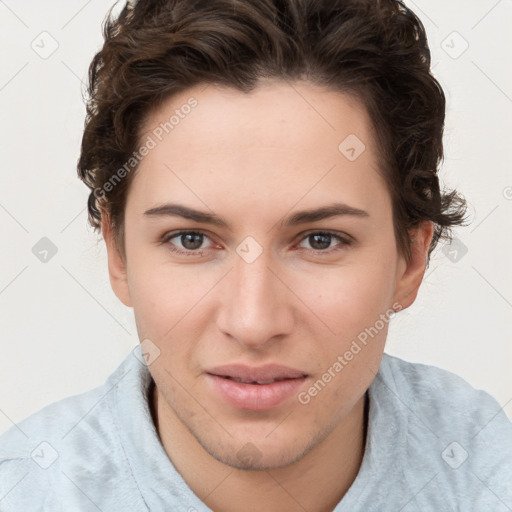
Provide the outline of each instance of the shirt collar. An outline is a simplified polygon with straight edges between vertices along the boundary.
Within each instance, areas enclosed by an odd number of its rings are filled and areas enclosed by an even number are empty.
[[[164,505],[167,510],[206,512],[210,510],[190,489],[168,457],[161,443],[152,418],[150,406],[154,382],[141,354],[141,348],[139,344],[127,357],[106,383],[113,391],[110,395],[111,406],[114,412],[114,422],[132,473],[144,500],[150,510],[161,510]],[[389,442],[398,447],[404,447],[407,426],[402,418],[397,417],[396,402],[393,398],[393,385],[390,380],[387,357],[385,353],[378,373],[367,392],[369,405],[365,451],[358,475],[338,506],[354,503],[354,507],[373,481],[376,485],[376,475],[385,475],[390,478],[404,467],[403,455],[404,450],[397,449],[395,459],[389,459]]]

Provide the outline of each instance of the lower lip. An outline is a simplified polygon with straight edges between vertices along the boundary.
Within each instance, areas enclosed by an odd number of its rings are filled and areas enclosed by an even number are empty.
[[[295,394],[305,381],[306,377],[278,381],[268,384],[248,384],[239,382],[226,378],[208,374],[208,377],[216,392],[226,401],[231,405],[236,408],[255,411],[261,411],[271,409],[276,407]]]

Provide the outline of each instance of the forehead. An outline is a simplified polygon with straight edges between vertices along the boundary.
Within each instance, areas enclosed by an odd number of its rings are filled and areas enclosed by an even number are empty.
[[[337,152],[339,143],[350,134],[358,135],[367,145],[372,146],[372,124],[364,106],[355,96],[330,90],[304,82],[265,81],[248,94],[232,88],[211,84],[197,85],[171,97],[156,109],[152,110],[142,128],[142,136],[151,134],[158,139],[165,138],[169,144],[182,144],[192,129],[204,145],[196,145],[196,151],[227,150],[226,141],[234,143],[238,153],[244,149],[270,149],[288,151],[294,148],[297,155],[301,148],[317,147],[319,140],[323,140],[322,148]]]
[[[154,146],[143,159],[132,184],[130,194],[147,207],[168,200],[169,196],[183,196],[197,204],[199,198],[204,203],[219,206],[229,201],[243,205],[252,202],[259,208],[273,208],[281,204],[289,207],[300,199],[306,208],[308,202],[349,200],[345,196],[356,195],[358,201],[369,203],[377,190],[385,188],[379,169],[379,159],[375,145],[372,123],[363,104],[353,96],[304,83],[265,82],[249,94],[212,84],[196,86],[171,97],[151,112],[141,130],[140,141],[152,140]]]

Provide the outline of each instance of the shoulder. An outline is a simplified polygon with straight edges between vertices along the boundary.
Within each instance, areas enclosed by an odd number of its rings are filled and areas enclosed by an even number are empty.
[[[397,357],[384,354],[376,381],[377,395],[391,403],[404,424],[405,453],[404,467],[411,469],[411,473],[404,472],[406,479],[410,479],[416,470],[427,483],[422,494],[437,493],[456,509],[463,504],[469,509],[480,510],[490,507],[494,510],[502,510],[504,504],[512,509],[512,425],[499,402],[487,392],[476,389],[463,379],[451,372],[434,366],[406,361]]]
[[[456,418],[461,427],[468,427],[474,434],[473,430],[483,426],[491,419],[495,419],[491,427],[509,434],[512,426],[499,403],[490,394],[483,390],[476,389],[461,377],[449,371],[431,365],[410,362],[384,353],[379,372],[383,384],[393,391],[418,414],[422,413],[426,421],[442,429],[450,418]],[[455,425],[451,424],[450,429]]]
[[[3,476],[0,480],[0,495],[16,510],[26,506],[28,510],[36,502],[42,506],[48,497],[48,490],[52,488],[60,475],[63,445],[66,445],[69,452],[69,444],[66,438],[68,432],[72,432],[73,427],[101,395],[98,388],[88,392],[60,400],[45,407],[12,427],[0,437],[0,472]],[[27,488],[31,488],[30,499],[27,492]]]
[[[11,503],[14,510],[33,510],[34,505],[38,504],[37,510],[53,510],[56,503],[83,506],[86,511],[91,504],[83,492],[83,482],[98,481],[99,474],[103,474],[102,485],[107,491],[111,475],[120,475],[126,465],[122,447],[118,436],[115,416],[113,409],[119,385],[127,373],[127,365],[122,363],[104,384],[83,393],[65,398],[48,405],[12,427],[0,437],[0,496],[7,507]]]
[[[0,438],[0,459],[3,463],[7,459],[18,457],[22,454],[31,456],[31,448],[35,448],[34,443],[53,440],[58,444],[73,440],[76,431],[94,431],[104,435],[110,430],[112,421],[111,400],[107,399],[129,371],[125,361],[112,373],[104,383],[88,391],[61,399],[46,406],[9,428]]]

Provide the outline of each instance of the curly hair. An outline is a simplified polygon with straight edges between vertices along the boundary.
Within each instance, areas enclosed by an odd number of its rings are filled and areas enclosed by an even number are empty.
[[[246,93],[256,88],[262,79],[302,80],[356,96],[363,102],[373,122],[377,145],[383,161],[383,172],[392,200],[394,226],[398,250],[410,258],[410,229],[425,221],[433,221],[434,232],[429,255],[441,237],[449,239],[452,226],[464,224],[466,202],[457,192],[440,190],[438,170],[443,158],[443,132],[445,112],[445,96],[440,85],[430,72],[430,53],[424,27],[414,13],[397,0],[143,0],[127,3],[116,18],[109,10],[103,26],[104,45],[90,63],[85,125],[78,164],[78,175],[91,190],[88,201],[89,222],[97,231],[101,226],[101,218],[104,213],[112,226],[118,246],[124,255],[124,211],[128,189],[137,167],[134,152],[140,143],[140,130],[148,114],[171,96],[200,83],[226,85]],[[134,169],[126,169],[129,160]]]

